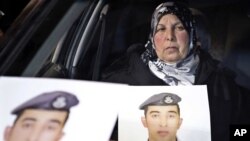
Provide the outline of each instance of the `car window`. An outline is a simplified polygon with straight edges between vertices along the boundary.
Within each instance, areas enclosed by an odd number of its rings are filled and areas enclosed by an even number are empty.
[[[16,20],[19,22],[9,29],[6,34],[6,38],[4,39],[0,46],[1,52],[0,56],[1,64],[0,73],[7,75],[21,75],[21,74],[32,60],[35,55],[40,49],[47,39],[53,42],[58,42],[63,36],[66,31],[70,28],[74,21],[86,6],[88,1],[79,1],[66,0],[62,2],[57,0],[52,1],[46,0],[40,1],[34,1],[35,3],[30,2],[24,10]],[[50,56],[50,52],[55,50],[56,43],[50,45],[50,47],[45,54],[49,55],[42,58],[46,60]],[[75,13],[71,13],[74,12],[69,8],[76,8],[77,3],[85,3],[85,5],[81,5],[79,9],[75,9]],[[71,20],[64,19],[64,15],[68,15],[66,18],[71,18]],[[59,26],[61,20],[61,27],[57,27]],[[54,32],[54,36],[50,35]],[[75,16],[69,16],[70,14]],[[55,29],[57,31],[55,34]],[[57,28],[63,29],[61,30]],[[28,6],[33,5],[30,7]]]

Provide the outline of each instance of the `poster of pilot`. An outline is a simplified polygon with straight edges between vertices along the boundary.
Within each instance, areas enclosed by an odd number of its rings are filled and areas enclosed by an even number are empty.
[[[106,98],[109,97],[115,98],[117,94],[109,90],[113,87],[113,85],[102,83],[57,79],[33,78],[24,78],[0,77],[0,87],[1,91],[0,96],[0,113],[1,117],[0,124],[0,138],[4,141],[23,141],[32,140],[55,141],[73,141],[82,140],[105,141],[109,140],[111,134],[117,117],[117,109],[112,105],[117,105],[116,101]],[[115,86],[119,89],[119,84]]]
[[[206,86],[139,86],[141,87],[135,86],[130,88],[125,92],[127,97],[123,97],[121,106],[119,110],[119,116],[118,129],[119,141],[127,141],[131,140],[144,141],[174,141],[202,141],[211,141],[210,116],[207,92]]]

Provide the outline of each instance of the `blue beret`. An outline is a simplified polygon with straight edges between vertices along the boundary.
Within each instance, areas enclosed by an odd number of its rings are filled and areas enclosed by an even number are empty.
[[[143,110],[146,107],[150,105],[176,105],[181,101],[181,99],[178,95],[170,93],[159,93],[161,94],[156,94],[150,97],[144,102],[140,105],[139,109]]]
[[[43,93],[29,100],[15,108],[11,113],[14,114],[18,114],[25,109],[38,109],[55,110],[62,110],[69,111],[69,109],[73,106],[77,105],[79,102],[79,101],[76,96],[70,93],[62,91],[55,91],[51,92]]]

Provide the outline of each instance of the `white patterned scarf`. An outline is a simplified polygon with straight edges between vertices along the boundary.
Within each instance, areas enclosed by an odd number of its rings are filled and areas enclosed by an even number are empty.
[[[191,55],[184,60],[178,63],[172,64],[168,64],[163,61],[159,59],[158,59],[155,61],[149,61],[148,64],[149,68],[154,75],[161,79],[167,84],[172,85],[170,86],[185,85],[193,85],[195,80],[195,75],[196,69],[199,63],[199,59],[198,55]]]

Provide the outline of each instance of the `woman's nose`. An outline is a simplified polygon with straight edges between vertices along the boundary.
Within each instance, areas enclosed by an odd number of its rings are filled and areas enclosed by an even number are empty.
[[[173,30],[167,30],[165,34],[165,36],[166,40],[171,41],[175,40],[174,39],[174,34]]]

